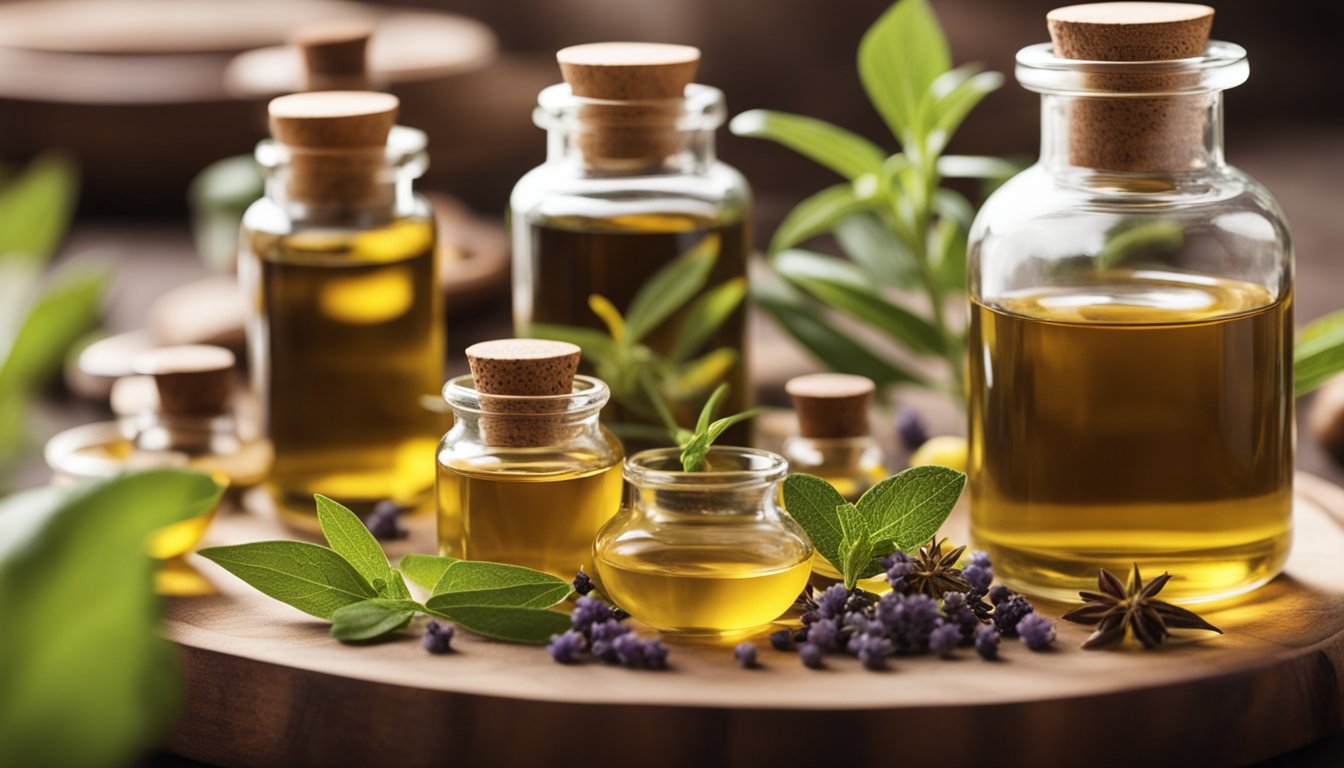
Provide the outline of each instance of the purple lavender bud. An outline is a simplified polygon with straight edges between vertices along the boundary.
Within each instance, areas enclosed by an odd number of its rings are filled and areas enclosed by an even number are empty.
[[[905,552],[898,549],[880,560],[879,563],[884,571],[889,570],[895,565],[899,563],[910,563],[910,556]]]
[[[824,665],[824,653],[821,648],[812,644],[808,643],[799,647],[798,654],[803,665],[812,669],[821,669]]]
[[[451,642],[456,632],[452,624],[444,624],[431,620],[426,626],[422,641],[422,647],[428,652],[434,654],[443,654],[451,651]]]
[[[850,643],[850,651],[856,655],[866,668],[873,670],[878,670],[886,667],[886,660],[894,651],[894,644],[884,636],[877,634],[861,634],[852,639]]]
[[[966,607],[967,602],[965,593],[957,592],[948,592],[944,594],[942,607],[945,614],[949,616],[957,612]]]
[[[383,500],[376,503],[364,523],[376,540],[394,540],[408,537],[408,531],[399,526],[399,519],[404,509],[389,500]]]
[[[926,425],[923,420],[913,408],[906,406],[899,411],[897,419],[897,431],[903,446],[909,450],[914,451],[926,442],[929,437]]]
[[[1001,584],[991,588],[987,594],[989,600],[991,604],[996,606],[1012,597],[1014,593],[1006,586]]]
[[[572,589],[580,596],[585,596],[592,592],[595,587],[590,576],[580,569],[572,580]]]
[[[999,631],[992,625],[980,625],[975,632],[975,650],[985,661],[991,661],[997,658],[1000,635]]]
[[[906,580],[913,569],[913,565],[907,561],[902,562],[895,562],[886,570],[886,580],[895,592],[904,592],[906,587]]]
[[[988,567],[973,563],[962,571],[962,575],[969,585],[972,591],[978,594],[984,594],[988,592],[993,579],[993,575],[992,570]]]
[[[985,568],[991,568],[992,565],[990,557],[988,552],[981,550],[972,553],[971,556],[972,564]]]
[[[928,642],[928,646],[930,651],[946,658],[952,656],[955,649],[960,643],[962,639],[962,633],[960,627],[954,624],[940,621],[930,634]]]
[[[630,633],[631,629],[627,626],[614,619],[608,619],[604,621],[592,624],[589,635],[591,652],[596,656],[610,663],[617,661],[617,656],[613,643],[616,638],[624,636]]]
[[[742,642],[735,647],[734,654],[735,659],[738,665],[746,670],[757,666],[757,648],[755,644],[750,642]]]
[[[556,662],[567,664],[576,662],[575,655],[583,650],[586,642],[582,634],[574,630],[569,630],[562,634],[552,635],[546,649]]]
[[[632,633],[624,633],[610,640],[611,650],[614,654],[615,660],[626,667],[637,668],[643,666],[643,647],[638,637]]]
[[[787,629],[781,629],[770,634],[770,641],[773,648],[779,651],[787,651],[791,646],[791,632]]]
[[[856,612],[845,615],[843,621],[843,628],[849,630],[852,634],[857,635],[865,633],[869,631],[874,622],[867,618],[863,613]]]
[[[826,589],[818,599],[817,615],[821,618],[836,618],[840,617],[849,598],[849,592],[842,584],[835,584]]]
[[[834,619],[824,619],[819,621],[809,629],[808,642],[819,647],[824,651],[831,652],[838,649],[840,634],[839,626]]]
[[[595,597],[585,596],[578,599],[571,614],[571,624],[574,629],[589,636],[594,625],[603,623],[613,619],[611,608],[607,604]]]
[[[1015,627],[1017,633],[1030,650],[1037,651],[1046,650],[1056,639],[1054,622],[1036,613],[1032,612],[1022,617]]]
[[[668,660],[669,650],[657,637],[644,641],[642,648],[642,655],[646,669],[666,669]]]
[[[939,618],[937,608],[937,603],[927,595],[921,593],[913,595],[905,596],[903,603],[905,615],[905,623],[899,639],[904,648],[915,651],[922,651],[928,647],[929,636],[937,624]]]
[[[1022,595],[1015,595],[1009,599],[997,604],[993,613],[993,620],[996,627],[1003,635],[1010,637],[1017,637],[1017,626],[1023,618],[1035,610]]]

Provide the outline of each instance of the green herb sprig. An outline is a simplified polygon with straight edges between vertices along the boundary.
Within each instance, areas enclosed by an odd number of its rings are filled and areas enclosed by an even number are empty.
[[[941,466],[921,466],[911,468],[883,480],[864,493],[857,503],[848,503],[835,488],[823,479],[805,474],[790,474],[783,483],[783,496],[786,509],[808,534],[817,552],[827,559],[842,575],[846,588],[853,589],[859,580],[873,577],[882,571],[881,559],[897,550],[911,552],[933,539],[960,497],[966,478],[963,473]]]
[[[740,307],[748,289],[744,278],[733,278],[703,292],[720,253],[721,239],[717,234],[706,234],[695,246],[655,272],[635,294],[624,314],[604,295],[589,296],[589,307],[606,327],[606,333],[586,327],[536,323],[527,330],[536,337],[570,342],[582,348],[584,358],[610,387],[613,399],[644,424],[610,424],[612,430],[623,436],[666,441],[667,435],[657,426],[668,401],[678,408],[697,401],[724,378],[739,359],[738,351],[724,346],[703,352],[706,343]],[[669,353],[661,355],[645,343],[649,334],[683,310],[683,318]]]
[[[656,392],[650,392],[650,397],[676,445],[683,450],[679,458],[685,472],[704,471],[706,458],[714,441],[731,427],[758,414],[761,409],[755,408],[711,421],[719,403],[727,393],[729,388],[727,384],[720,384],[704,404],[698,418],[695,430],[687,430],[679,426],[668,408]]]
[[[570,597],[571,585],[555,576],[521,566],[426,555],[405,555],[394,569],[376,539],[348,508],[320,494],[316,497],[319,525],[330,547],[292,540],[266,541],[202,549],[199,553],[267,595],[311,615],[331,622],[331,636],[345,642],[366,642],[382,638],[407,627],[419,612],[444,618],[476,634],[505,642],[539,644],[569,628],[569,616],[549,609]],[[413,599],[405,579],[429,590],[430,596],[423,604]]]

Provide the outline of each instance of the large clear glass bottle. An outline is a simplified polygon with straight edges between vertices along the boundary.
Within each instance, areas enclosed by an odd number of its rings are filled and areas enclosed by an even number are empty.
[[[625,313],[639,288],[660,268],[699,245],[712,245],[717,257],[703,290],[745,278],[750,241],[747,226],[751,192],[741,174],[716,158],[714,133],[726,117],[722,91],[690,82],[699,52],[684,46],[599,44],[566,51],[618,48],[655,51],[691,52],[690,65],[669,76],[660,62],[624,67],[583,66],[561,56],[567,81],[541,92],[533,119],[548,132],[546,162],[522,177],[511,196],[515,331],[525,337],[534,323],[606,328],[589,306],[590,295],[602,295]],[[745,310],[740,307],[702,344],[685,355],[694,359],[714,349],[731,350],[700,368],[684,368],[676,386],[663,389],[682,424],[692,423],[703,399],[722,380],[732,385],[724,412],[743,410],[751,398],[746,373]],[[639,389],[613,380],[614,399],[607,421],[662,425]],[[642,339],[653,351],[671,356],[687,312],[683,308]],[[607,70],[625,70],[629,78],[618,85],[609,82]],[[745,442],[745,426],[727,435],[727,442]]]
[[[1246,51],[1233,44],[1203,41],[1177,61],[1088,61],[1059,55],[1070,30],[1054,28],[1055,45],[1034,45],[1018,53],[1017,77],[1024,86],[1043,95],[1041,160],[993,193],[974,222],[970,246],[969,481],[973,538],[991,552],[997,573],[1009,584],[1036,594],[1067,600],[1094,584],[1099,566],[1122,574],[1134,563],[1152,576],[1168,570],[1174,577],[1164,594],[1193,603],[1253,589],[1280,572],[1289,547],[1294,443],[1292,367],[1292,247],[1282,211],[1264,187],[1223,160],[1223,91],[1247,79]]]
[[[383,498],[411,507],[430,502],[434,476],[433,451],[442,430],[441,420],[423,408],[420,398],[434,395],[442,383],[444,333],[442,300],[437,286],[435,224],[429,204],[411,188],[427,165],[423,132],[394,125],[396,98],[367,92],[320,92],[285,96],[272,102],[272,140],[260,143],[256,157],[267,173],[266,196],[249,207],[244,219],[238,274],[252,311],[248,327],[253,381],[263,400],[268,434],[275,447],[275,465],[269,484],[279,510],[300,526],[314,520],[312,494],[321,492],[363,512]]]

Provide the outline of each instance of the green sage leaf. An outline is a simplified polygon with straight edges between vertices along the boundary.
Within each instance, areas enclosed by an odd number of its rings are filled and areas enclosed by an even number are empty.
[[[329,620],[334,612],[341,607],[377,597],[377,593],[368,581],[347,561],[333,550],[306,542],[292,541],[265,541],[203,549],[198,554],[216,563],[263,593],[315,617]]]
[[[427,590],[432,590],[439,583],[448,567],[461,560],[455,558],[417,554],[407,554],[402,557],[398,564],[399,571],[416,584]]]
[[[931,86],[938,77],[951,68],[949,48],[942,30],[925,0],[901,0],[890,7],[865,34],[859,48],[858,63],[861,79],[868,96],[894,135],[905,145],[926,134],[930,127]]]
[[[345,506],[319,493],[315,498],[319,525],[331,548],[348,562],[371,584],[381,581],[387,590],[393,582],[393,571],[381,546],[361,520]]]
[[[330,633],[332,637],[345,642],[364,642],[379,638],[405,628],[423,607],[409,599],[379,599],[361,601],[339,608],[332,615]]]
[[[719,255],[721,237],[712,233],[706,235],[692,248],[664,266],[648,278],[633,298],[625,314],[625,343],[632,344],[638,342],[699,293],[704,286]]]
[[[842,548],[844,533],[837,511],[846,501],[837,490],[824,480],[814,476],[793,472],[782,483],[783,500],[786,510],[806,531],[816,551],[839,570],[843,566]]]
[[[860,578],[864,578],[872,574],[866,572],[868,566],[873,560],[873,544],[866,529],[860,529],[855,538],[847,543],[840,570],[842,574],[844,586],[848,589],[853,589]]]
[[[537,608],[467,605],[454,605],[438,609],[428,606],[431,613],[454,622],[461,627],[481,636],[512,643],[545,644],[551,635],[563,633],[571,627],[570,618],[563,613]]]
[[[740,136],[772,140],[826,167],[851,180],[880,172],[887,154],[874,143],[851,131],[811,117],[766,110],[752,110],[739,115],[730,122],[730,131]]]
[[[477,561],[459,560],[449,565],[433,589],[433,595],[427,603],[427,607],[436,608],[458,605],[536,607],[548,607],[566,599],[571,589],[569,583],[550,574],[517,565]]]
[[[1340,310],[1313,321],[1301,330],[1298,336],[1294,351],[1295,395],[1300,397],[1316,389],[1344,369],[1344,310]]]
[[[392,599],[410,599],[412,596],[404,579],[400,572],[393,570],[391,573],[391,578],[387,583],[385,588],[379,591],[380,596]]]
[[[769,246],[770,253],[774,253],[803,243],[815,237],[833,230],[843,219],[871,207],[871,201],[860,196],[856,193],[854,184],[842,183],[824,189],[806,198],[791,209],[777,228]]]
[[[867,521],[872,540],[892,540],[899,549],[911,551],[935,535],[954,507],[965,485],[966,476],[962,472],[939,466],[921,466],[908,469],[880,482],[865,492],[858,502],[857,507]]]

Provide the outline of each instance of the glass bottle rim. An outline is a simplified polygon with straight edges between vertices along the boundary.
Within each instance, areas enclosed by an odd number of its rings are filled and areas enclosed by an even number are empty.
[[[429,141],[424,131],[406,126],[396,125],[391,128],[385,150],[387,167],[397,172],[407,171],[417,178],[428,168],[428,157],[426,151]],[[294,152],[292,148],[270,137],[259,142],[253,154],[257,162],[266,172],[276,171],[288,165]],[[330,154],[338,154],[341,150],[324,150]]]
[[[730,469],[690,472],[684,471],[680,460],[681,449],[673,447],[645,450],[627,458],[623,470],[624,479],[637,488],[656,489],[715,491],[773,485],[782,480],[788,471],[788,462],[783,456],[766,450],[731,446],[711,446],[707,461],[736,462],[741,466]]]
[[[724,124],[727,114],[723,91],[713,87],[695,83],[687,85],[683,98],[644,100],[610,100],[576,96],[568,83],[559,83],[545,88],[539,93],[537,105],[533,113],[534,122],[538,127],[548,130],[561,129],[572,132],[584,129],[579,115],[584,106],[602,106],[611,108],[630,107],[671,106],[677,109],[676,129],[680,131],[713,130]],[[632,118],[642,119],[643,110],[632,110]]]
[[[1245,82],[1250,74],[1246,49],[1231,42],[1211,40],[1202,55],[1193,58],[1154,61],[1095,61],[1064,58],[1056,55],[1050,42],[1027,46],[1017,53],[1015,74],[1020,84],[1029,90],[1043,94],[1088,97],[1139,98],[1201,94],[1220,91],[1235,87]],[[1116,91],[1097,86],[1097,75],[1112,77],[1122,76],[1171,77],[1161,85],[1148,89]]]
[[[554,419],[558,416],[581,419],[596,413],[605,405],[609,398],[609,389],[603,380],[591,376],[575,375],[572,392],[558,395],[485,395],[494,402],[526,402],[534,404],[552,403],[555,408],[537,408],[535,413],[508,413],[509,419],[530,418]],[[477,416],[486,415],[499,415],[485,410],[481,406],[482,394],[474,387],[474,380],[471,374],[464,374],[446,380],[442,390],[442,396],[455,413]]]

